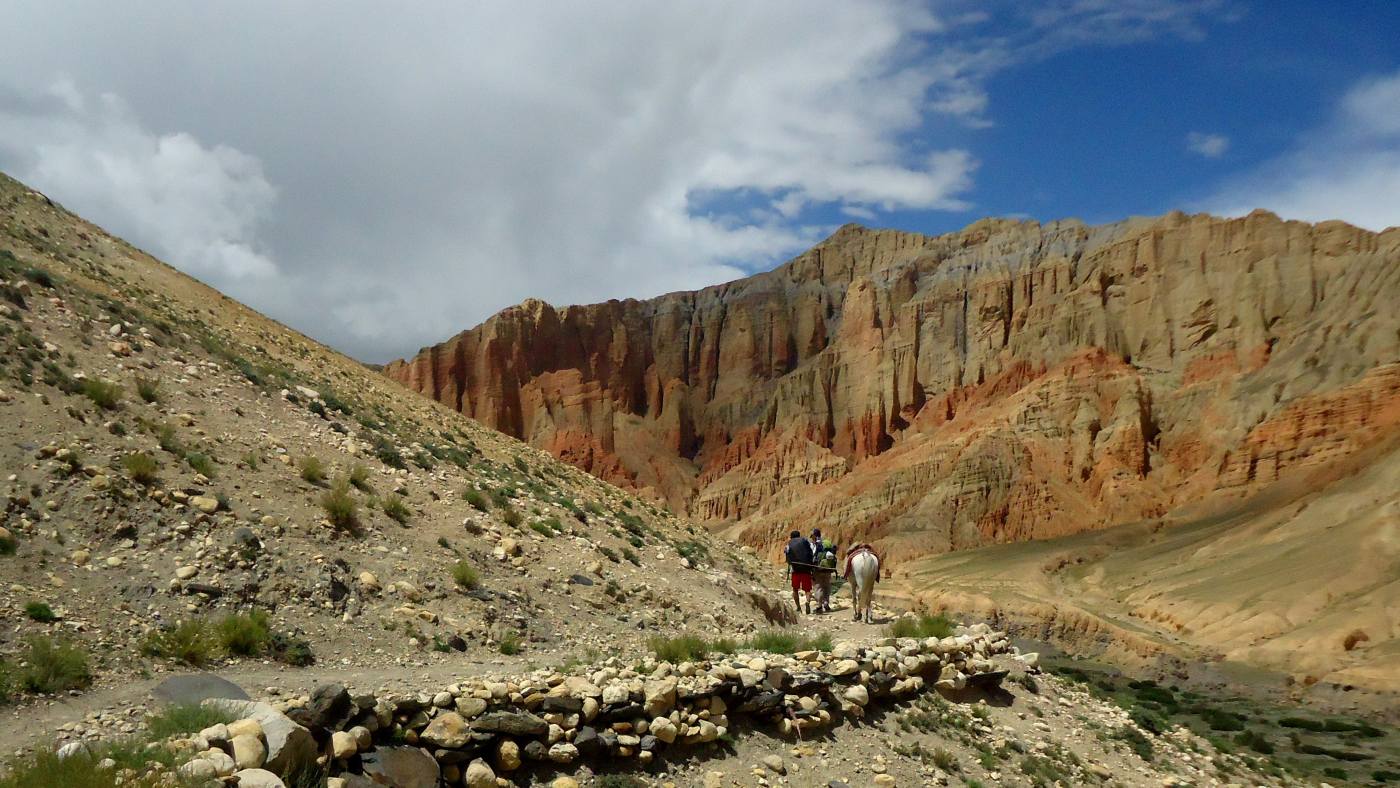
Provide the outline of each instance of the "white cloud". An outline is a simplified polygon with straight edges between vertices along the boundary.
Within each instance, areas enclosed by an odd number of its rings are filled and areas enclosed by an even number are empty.
[[[1224,134],[1196,132],[1194,131],[1187,134],[1186,143],[1188,150],[1203,157],[1213,159],[1219,158],[1226,153],[1230,145],[1230,138]]]
[[[441,339],[529,296],[572,304],[692,288],[730,279],[799,251],[830,230],[813,216],[875,216],[889,210],[968,210],[978,161],[965,134],[991,124],[987,80],[1001,70],[1086,43],[1117,44],[1162,32],[1186,35],[1203,3],[1193,0],[1131,4],[1062,0],[1032,19],[1023,6],[947,1],[941,15],[908,0],[817,0],[558,3],[491,0],[424,7],[386,19],[380,3],[344,0],[329,10],[261,0],[235,4],[16,0],[0,5],[0,28],[25,31],[0,50],[0,165],[70,206],[287,323],[367,360],[384,360]],[[49,84],[57,73],[73,78],[42,97],[12,87]],[[936,114],[958,120],[958,134],[927,131]]]
[[[1400,107],[1400,71],[1362,81],[1344,95],[1327,123],[1302,137],[1290,151],[1252,171],[1230,179],[1203,205],[1206,209],[1226,215],[1243,215],[1256,208],[1267,208],[1287,218],[1314,221],[1341,219],[1375,231],[1400,224]]]
[[[277,266],[256,247],[256,231],[273,205],[276,196],[257,159],[225,145],[206,146],[186,133],[157,134],[143,127],[119,97],[108,93],[91,100],[70,80],[59,80],[44,92],[6,95],[0,102],[0,150],[16,177],[57,197],[75,212],[107,223],[166,260],[216,284],[275,275]]]

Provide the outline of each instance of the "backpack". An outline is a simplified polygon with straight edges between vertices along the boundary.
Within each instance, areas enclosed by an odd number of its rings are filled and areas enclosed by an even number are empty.
[[[837,558],[834,545],[831,540],[827,539],[823,541],[820,551],[817,555],[815,563],[822,568],[835,570]]]
[[[791,540],[785,550],[786,561],[790,564],[797,564],[800,571],[809,572],[814,561],[810,542],[806,538],[799,537]]]

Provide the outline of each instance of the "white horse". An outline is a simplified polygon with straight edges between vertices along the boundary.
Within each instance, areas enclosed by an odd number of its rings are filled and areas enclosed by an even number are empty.
[[[874,586],[879,577],[880,571],[879,559],[874,553],[867,550],[857,553],[849,559],[850,576],[854,600],[854,621],[861,621],[863,617],[865,623],[873,623],[871,608]]]

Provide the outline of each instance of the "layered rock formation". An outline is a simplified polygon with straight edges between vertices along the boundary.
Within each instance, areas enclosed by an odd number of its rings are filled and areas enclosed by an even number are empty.
[[[435,399],[609,480],[654,492],[699,519],[734,523],[733,536],[772,549],[791,526],[822,525],[843,540],[877,540],[895,561],[964,547],[1060,535],[1159,515],[1205,496],[1249,495],[1286,474],[1340,458],[1395,430],[1400,412],[1400,229],[1375,234],[1336,221],[1312,225],[1257,212],[1239,220],[1176,213],[1104,226],[987,220],[939,237],[851,226],[772,272],[694,292],[560,309],[531,300],[409,360],[389,364],[385,374]]]

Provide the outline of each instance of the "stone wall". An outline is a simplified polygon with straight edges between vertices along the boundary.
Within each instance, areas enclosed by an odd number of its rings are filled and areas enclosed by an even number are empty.
[[[438,785],[497,786],[499,777],[522,769],[560,773],[559,785],[573,784],[567,774],[584,762],[633,762],[640,768],[679,749],[689,756],[743,728],[759,728],[794,738],[862,718],[878,705],[904,701],[931,690],[960,691],[972,685],[996,686],[1002,677],[991,657],[1015,652],[1005,634],[978,623],[946,638],[886,638],[866,644],[840,642],[829,651],[801,651],[790,656],[749,651],[705,661],[674,664],[649,658],[633,669],[617,657],[570,671],[539,671],[520,677],[476,678],[415,696],[355,694],[338,684],[320,686],[311,695],[285,701],[279,710],[260,702],[212,700],[233,716],[253,718],[203,731],[183,744],[194,756],[181,771],[211,778],[230,776],[240,769],[271,770],[283,775],[318,762],[332,774],[331,788],[366,788],[375,785],[433,788]],[[260,735],[261,751],[245,738]],[[1035,655],[1020,655],[1021,660],[1033,665]]]

